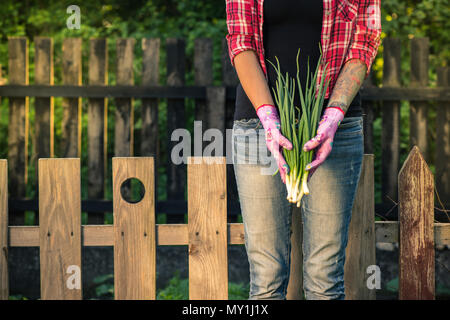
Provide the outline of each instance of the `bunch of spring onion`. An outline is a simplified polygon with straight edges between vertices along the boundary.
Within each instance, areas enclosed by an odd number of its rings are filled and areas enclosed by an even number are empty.
[[[304,94],[299,77],[300,72],[298,59],[300,51],[299,49],[297,55],[297,72],[296,83],[294,78],[289,77],[288,73],[283,77],[280,70],[280,64],[276,56],[277,66],[270,62],[277,72],[276,89],[272,88],[276,102],[280,112],[281,128],[281,133],[294,144],[292,150],[283,149],[283,154],[290,170],[286,176],[287,198],[291,203],[296,203],[299,208],[303,195],[309,195],[309,190],[307,184],[307,180],[309,172],[305,170],[306,165],[312,161],[314,149],[306,152],[301,149],[305,143],[315,136],[329,80],[324,84],[324,76],[322,77],[317,97],[315,95],[315,86],[320,62],[322,59],[322,51],[314,75],[311,74],[312,79],[310,82],[309,57],[307,68],[307,80]],[[301,109],[294,105],[294,99],[297,87],[300,97]],[[326,70],[328,63],[324,69]]]

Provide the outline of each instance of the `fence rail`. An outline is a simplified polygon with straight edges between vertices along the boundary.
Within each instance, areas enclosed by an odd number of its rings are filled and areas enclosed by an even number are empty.
[[[155,157],[155,166],[165,168],[168,178],[165,192],[170,202],[157,202],[156,209],[174,213],[168,216],[168,222],[175,223],[183,221],[186,207],[185,195],[186,165],[173,165],[170,160],[162,162],[160,155],[169,153],[175,143],[169,139],[173,129],[187,127],[185,98],[195,99],[195,119],[203,121],[203,129],[216,128],[222,131],[232,127],[235,93],[238,80],[234,68],[230,65],[225,38],[221,47],[222,85],[213,85],[213,39],[201,38],[195,40],[193,61],[194,85],[186,85],[186,44],[184,39],[170,38],[165,40],[167,82],[160,85],[160,61],[162,43],[160,38],[141,39],[142,68],[137,76],[133,64],[137,39],[118,39],[115,44],[116,61],[109,60],[108,39],[89,39],[87,85],[82,82],[82,47],[87,44],[80,38],[66,38],[62,44],[62,84],[54,85],[54,39],[43,37],[34,38],[35,56],[34,83],[29,84],[29,39],[22,37],[10,37],[8,41],[8,73],[1,78],[0,95],[9,99],[8,155],[10,183],[11,223],[17,225],[24,224],[23,208],[37,210],[26,197],[29,159],[37,163],[37,159],[55,157],[54,114],[54,97],[63,97],[63,113],[60,152],[59,157],[81,157],[82,98],[87,98],[88,174],[88,199],[82,202],[88,209],[88,224],[100,224],[105,220],[102,211],[108,165],[108,98],[114,99],[116,106],[113,156],[120,157],[138,156]],[[373,123],[376,119],[375,106],[381,106],[382,128],[381,150],[382,164],[382,200],[385,205],[398,200],[397,174],[400,168],[400,100],[410,100],[410,147],[417,144],[428,162],[430,136],[428,130],[430,119],[427,114],[432,102],[438,102],[436,122],[436,148],[435,152],[436,188],[443,202],[450,200],[450,112],[449,67],[437,68],[437,87],[429,88],[428,73],[429,42],[427,38],[411,39],[410,87],[402,87],[400,66],[401,48],[400,39],[386,37],[383,41],[383,87],[374,86],[369,76],[361,89],[363,104],[365,153],[373,155]],[[228,212],[233,222],[239,207],[232,165],[227,167],[228,186],[227,203]],[[36,118],[34,125],[35,139],[32,158],[29,154],[29,97],[35,97]],[[161,99],[167,99],[167,141],[161,141],[158,108]],[[116,84],[107,83],[110,64],[115,64]],[[142,99],[141,114],[134,114],[134,99]],[[135,119],[141,119],[142,126],[140,130],[135,129]],[[140,77],[140,85],[134,85],[134,79]],[[135,139],[139,139],[140,143],[135,151]],[[154,179],[157,185],[160,178],[157,174]]]
[[[114,207],[114,225],[81,225],[81,199],[80,158],[39,158],[39,205],[41,217],[39,226],[8,226],[8,160],[0,160],[0,299],[7,299],[9,291],[8,274],[8,247],[40,247],[41,275],[41,299],[82,299],[82,289],[68,286],[75,276],[82,277],[81,271],[72,272],[81,269],[81,246],[114,246],[114,267],[115,299],[155,299],[156,289],[156,245],[189,245],[189,299],[228,299],[228,271],[227,245],[244,245],[245,235],[242,223],[226,223],[227,187],[225,158],[200,158],[198,163],[189,158],[187,174],[188,196],[188,224],[155,224],[154,157],[114,157],[112,163]],[[365,154],[362,172],[355,199],[349,233],[349,240],[346,252],[345,279],[347,299],[376,299],[375,290],[369,289],[366,283],[369,276],[366,269],[375,263],[375,242],[398,242],[400,246],[399,266],[400,274],[399,299],[434,299],[434,248],[436,244],[450,245],[450,223],[434,223],[433,200],[433,176],[418,149],[413,147],[399,174],[399,221],[374,221],[374,180],[373,155]],[[293,216],[292,261],[288,292],[288,299],[301,299],[301,228],[300,216],[295,207]],[[129,203],[123,198],[122,185],[130,178],[136,178],[143,184],[145,193],[138,203]]]

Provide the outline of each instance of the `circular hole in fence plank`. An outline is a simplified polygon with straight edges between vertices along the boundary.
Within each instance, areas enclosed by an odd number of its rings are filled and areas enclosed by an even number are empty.
[[[132,177],[134,178],[129,178],[122,182],[122,183],[120,187],[120,192],[123,199],[129,203],[133,204],[137,203],[141,201],[145,194],[145,188],[142,182],[137,178]]]

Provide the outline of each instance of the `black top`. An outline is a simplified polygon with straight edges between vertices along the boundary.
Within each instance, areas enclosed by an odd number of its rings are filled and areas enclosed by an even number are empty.
[[[316,0],[304,0],[300,1],[284,0],[264,0],[263,43],[265,51],[266,66],[268,71],[268,84],[273,98],[274,93],[272,88],[276,88],[276,73],[274,67],[266,60],[269,60],[276,65],[275,55],[280,62],[280,66],[283,76],[287,71],[290,76],[295,78],[297,73],[296,58],[298,48],[300,48],[299,63],[302,88],[304,93],[306,83],[308,56],[309,60],[310,72],[315,71],[320,55],[319,47],[321,35],[323,12],[323,2]],[[257,118],[255,110],[239,82],[237,87],[234,120]],[[359,91],[347,110],[345,117],[362,115],[360,95]],[[300,107],[300,98],[297,90],[294,99],[295,105]],[[328,102],[327,98],[324,102],[324,110]]]

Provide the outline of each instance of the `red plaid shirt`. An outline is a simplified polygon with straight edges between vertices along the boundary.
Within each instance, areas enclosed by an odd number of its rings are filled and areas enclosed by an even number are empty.
[[[380,14],[380,0],[323,0],[323,18],[321,38],[321,46],[323,55],[318,74],[316,85],[316,91],[322,79],[324,66],[329,62],[325,80],[331,79],[325,98],[329,98],[342,66],[350,59],[359,59],[365,63],[367,67],[366,79],[369,74],[372,63],[376,56],[380,42],[381,29]],[[234,57],[241,52],[247,50],[252,50],[257,53],[261,67],[267,80],[267,70],[264,56],[263,35],[263,0],[226,0],[226,8],[228,33],[226,36],[231,63],[234,68]]]

